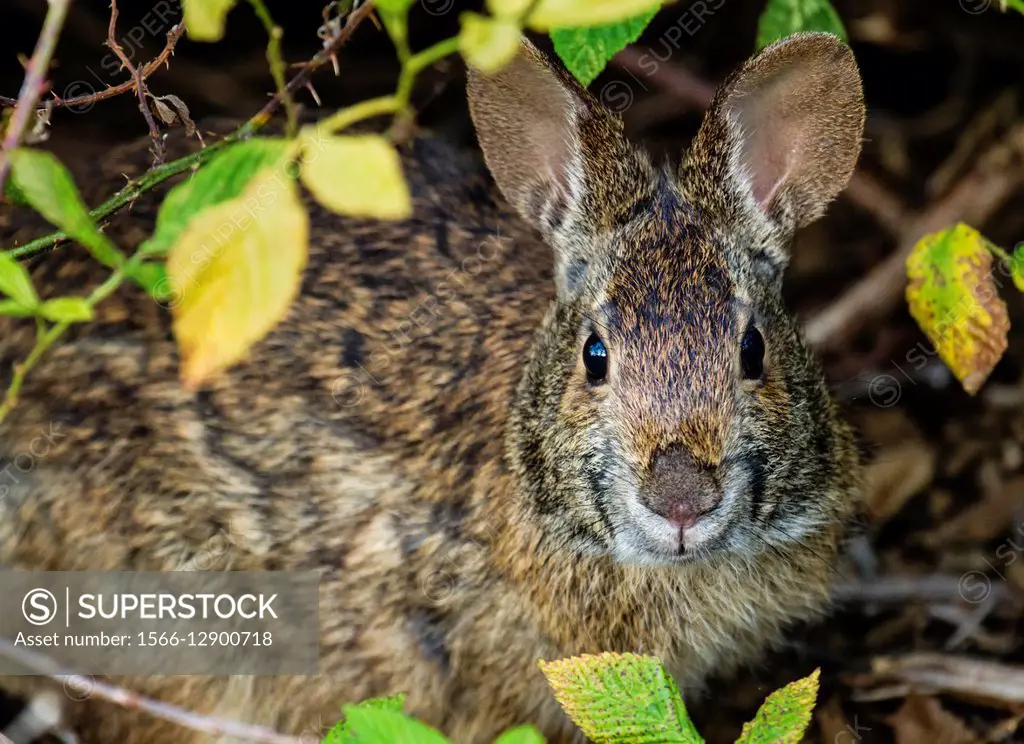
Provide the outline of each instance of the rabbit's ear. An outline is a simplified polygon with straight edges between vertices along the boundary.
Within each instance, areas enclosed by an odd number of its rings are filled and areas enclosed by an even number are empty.
[[[682,180],[696,186],[702,201],[713,201],[730,213],[738,206],[759,221],[765,219],[787,233],[820,217],[831,200],[847,185],[860,152],[865,113],[860,76],[851,50],[836,37],[825,33],[800,33],[775,43],[750,60],[719,88],[682,168]]]
[[[653,173],[649,160],[624,139],[621,122],[609,113],[567,73],[551,65],[525,37],[516,56],[508,65],[491,75],[470,68],[467,87],[470,109],[484,158],[502,194],[524,219],[536,226],[555,249],[559,286],[571,290],[582,274],[574,268],[585,265],[595,237],[630,213],[630,207],[652,190]]]

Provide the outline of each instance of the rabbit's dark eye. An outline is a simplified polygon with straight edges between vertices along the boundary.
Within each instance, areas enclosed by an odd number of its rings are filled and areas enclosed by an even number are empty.
[[[603,381],[607,374],[608,362],[608,354],[606,346],[596,334],[591,334],[585,343],[583,350],[583,359],[589,381],[593,383]]]
[[[749,380],[757,380],[763,376],[763,365],[765,349],[763,338],[761,334],[754,326],[749,326],[741,340],[740,358],[743,377]]]

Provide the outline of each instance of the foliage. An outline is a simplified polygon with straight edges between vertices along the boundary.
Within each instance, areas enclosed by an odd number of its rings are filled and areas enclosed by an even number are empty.
[[[825,31],[836,35],[845,41],[847,37],[841,19],[829,0],[769,0],[759,20],[756,47],[761,49],[778,40],[798,31]]]
[[[975,394],[987,378],[1007,347],[1009,320],[1005,304],[998,294],[1000,284],[995,276],[994,257],[1009,266],[1004,276],[1012,279],[1018,288],[1024,289],[1021,270],[1024,266],[1024,255],[1019,247],[1013,257],[985,239],[976,229],[959,222],[956,226],[920,238],[907,260],[908,283],[906,293],[910,311],[947,365],[960,381],[966,393]]]
[[[633,654],[604,653],[539,663],[562,709],[594,744],[702,744],[703,740],[690,720],[677,685],[657,658]],[[404,695],[389,698],[377,698],[344,708],[345,718],[324,738],[324,744],[445,744],[448,740],[440,733],[403,713]],[[752,720],[745,725],[737,744],[795,744],[801,740],[816,700],[819,674],[818,669],[809,676],[792,683],[770,695]],[[505,730],[493,744],[543,744],[544,739],[533,726],[520,726]]]

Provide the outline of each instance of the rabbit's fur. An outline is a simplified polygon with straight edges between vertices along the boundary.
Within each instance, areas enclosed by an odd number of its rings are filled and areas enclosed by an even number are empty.
[[[403,148],[416,215],[399,223],[345,220],[311,203],[311,252],[300,295],[288,315],[240,364],[197,394],[183,389],[167,311],[128,287],[98,307],[98,320],[75,330],[33,368],[0,437],[0,463],[11,463],[49,431],[53,443],[27,472],[11,469],[0,504],[0,565],[46,570],[315,569],[321,571],[321,677],[135,678],[117,682],[192,709],[311,736],[337,719],[342,702],[407,691],[407,708],[459,742],[487,742],[512,723],[535,722],[553,742],[577,737],[543,680],[536,660],[612,650],[660,655],[685,689],[698,689],[706,675],[752,661],[792,623],[822,609],[842,526],[856,497],[857,463],[849,429],[838,419],[823,378],[781,301],[780,284],[792,231],[817,217],[846,183],[859,153],[864,114],[859,76],[849,50],[830,35],[795,36],[764,51],[724,84],[677,173],[655,167],[590,96],[525,42],[517,60],[493,77],[470,71],[469,100],[485,157],[504,200],[476,161],[426,137]],[[67,704],[85,742],[166,744],[206,739],[148,716],[93,702]],[[72,245],[39,262],[33,276],[44,298],[97,285],[107,272]],[[108,229],[127,247],[151,230],[157,196],[147,195]],[[26,355],[34,338],[30,323],[1,319],[0,353],[5,370]],[[753,323],[765,339],[764,380],[740,379],[740,340]],[[649,508],[654,492],[708,512],[685,534]],[[608,378],[589,382],[581,349],[593,333],[608,347]],[[146,161],[144,147],[136,147],[134,173]]]

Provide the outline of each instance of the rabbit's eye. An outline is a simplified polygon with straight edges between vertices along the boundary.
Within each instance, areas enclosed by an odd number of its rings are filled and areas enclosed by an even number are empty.
[[[606,346],[596,334],[591,334],[585,343],[583,350],[583,359],[589,381],[595,383],[603,381],[607,374],[608,364],[608,354]]]
[[[740,357],[743,379],[754,380],[760,379],[763,375],[763,366],[765,347],[762,335],[753,325],[746,330],[741,342]]]

